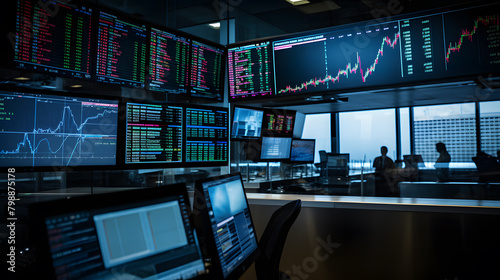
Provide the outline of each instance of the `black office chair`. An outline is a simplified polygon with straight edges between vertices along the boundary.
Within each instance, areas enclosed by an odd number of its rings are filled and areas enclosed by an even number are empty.
[[[500,182],[500,168],[496,157],[486,156],[479,156],[477,157],[473,157],[472,159],[475,164],[477,168],[478,174],[478,181],[482,183],[493,182]]]
[[[320,169],[320,175],[321,177],[326,176],[327,157],[327,152],[324,150],[320,150],[319,152],[320,160],[320,161],[321,162],[313,164],[319,169]]]
[[[301,200],[294,200],[282,206],[273,213],[260,239],[259,246],[260,255],[255,262],[256,275],[258,280],[274,280],[291,279],[288,275],[279,270],[280,261],[286,238],[291,227],[299,215],[301,208]]]

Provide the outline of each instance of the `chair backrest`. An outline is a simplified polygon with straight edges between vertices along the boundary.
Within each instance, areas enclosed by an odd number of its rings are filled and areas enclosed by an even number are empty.
[[[263,233],[259,242],[259,246],[260,254],[255,263],[256,274],[258,280],[275,280],[282,279],[281,276],[282,272],[280,272],[279,267],[280,261],[286,238],[291,227],[299,215],[301,208],[301,200],[294,200],[282,206],[273,213]]]
[[[500,168],[498,164],[497,158],[493,157],[484,157],[481,156],[477,157],[473,157],[472,159],[475,164],[477,168],[479,180],[481,182],[496,181],[500,180]]]
[[[321,150],[319,151],[320,161],[322,163],[326,163],[327,161],[327,154],[325,150]]]

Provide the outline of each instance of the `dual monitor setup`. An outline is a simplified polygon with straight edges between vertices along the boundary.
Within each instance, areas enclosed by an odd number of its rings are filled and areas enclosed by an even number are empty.
[[[43,229],[33,237],[38,260],[36,273],[47,276],[51,279],[161,279],[169,280],[182,279],[237,279],[251,265],[258,255],[258,242],[240,174],[236,173],[198,180],[195,189],[193,208],[191,208],[186,186],[181,184],[103,194],[83,196],[34,204],[31,209],[32,213],[31,224],[37,229]]]
[[[247,107],[236,105],[233,111],[231,135],[231,140],[246,142],[252,141],[252,146],[260,150],[258,161],[280,161],[294,163],[314,163],[315,139],[300,139],[304,120],[303,115],[295,111],[289,110],[267,109]]]

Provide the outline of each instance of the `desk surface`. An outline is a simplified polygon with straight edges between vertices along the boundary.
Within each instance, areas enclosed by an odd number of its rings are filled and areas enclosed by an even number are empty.
[[[282,205],[287,201],[301,199],[303,207],[316,207],[327,208],[350,209],[390,210],[395,211],[409,211],[466,213],[475,214],[491,214],[500,215],[500,201],[494,200],[447,199],[417,198],[376,197],[344,196],[314,195],[271,194],[257,193],[246,193],[250,204],[261,205]]]

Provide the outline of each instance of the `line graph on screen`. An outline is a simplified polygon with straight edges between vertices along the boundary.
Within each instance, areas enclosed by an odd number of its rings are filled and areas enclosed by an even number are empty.
[[[3,101],[3,109],[8,113],[8,117],[1,118],[2,128],[1,134],[3,139],[0,148],[0,166],[67,166],[90,165],[116,165],[116,150],[118,107],[117,102],[99,102],[80,99],[67,99],[60,97],[44,97],[25,95],[0,95]]]

